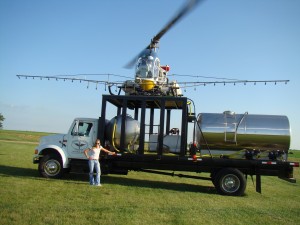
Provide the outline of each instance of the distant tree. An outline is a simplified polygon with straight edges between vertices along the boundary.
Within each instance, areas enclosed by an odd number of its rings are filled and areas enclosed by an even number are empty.
[[[2,121],[6,120],[5,119],[3,115],[2,114],[1,112],[0,114],[0,129],[4,128],[3,127]]]

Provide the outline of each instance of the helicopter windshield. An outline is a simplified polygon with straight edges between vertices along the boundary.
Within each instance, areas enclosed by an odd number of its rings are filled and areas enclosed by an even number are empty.
[[[158,77],[159,73],[160,62],[155,52],[147,49],[143,55],[138,59],[136,67],[136,77],[139,78],[152,78],[156,79]]]

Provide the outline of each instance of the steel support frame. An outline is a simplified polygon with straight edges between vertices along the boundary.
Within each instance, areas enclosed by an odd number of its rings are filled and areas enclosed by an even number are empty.
[[[171,112],[173,110],[181,110],[181,137],[180,156],[186,155],[187,141],[188,113],[187,98],[183,97],[175,97],[153,96],[130,96],[108,95],[102,95],[102,107],[100,121],[98,129],[98,137],[104,144],[105,134],[105,125],[107,106],[108,102],[117,107],[117,115],[122,115],[120,149],[125,150],[127,146],[125,146],[125,121],[128,109],[134,109],[134,118],[136,119],[140,118],[140,133],[138,154],[143,156],[144,152],[145,143],[146,109],[150,109],[150,122],[149,133],[152,134],[153,133],[154,119],[154,113],[155,109],[159,109],[159,122],[160,122],[158,138],[158,147],[157,154],[161,156],[163,153],[163,145],[164,147],[163,139],[165,134],[167,134],[170,128]],[[171,103],[172,107],[169,106]]]

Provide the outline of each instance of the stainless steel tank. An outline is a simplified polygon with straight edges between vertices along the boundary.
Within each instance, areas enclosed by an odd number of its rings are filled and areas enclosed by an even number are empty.
[[[243,114],[236,114],[230,111],[226,111],[223,113],[200,113],[197,118],[198,128],[196,131],[196,137],[197,141],[200,146],[200,149],[205,149],[216,150],[235,151],[244,149],[269,150],[281,150],[285,151],[289,149],[290,145],[290,127],[288,118],[286,116],[276,115],[251,115],[247,113]],[[203,137],[201,133],[199,127],[202,129]]]
[[[109,141],[112,146],[113,147],[118,150],[120,146],[121,130],[122,118],[122,114],[111,119],[106,126],[106,137]],[[126,147],[133,145],[137,140],[139,136],[140,131],[139,122],[131,117],[130,116],[126,116],[125,123],[125,143]]]

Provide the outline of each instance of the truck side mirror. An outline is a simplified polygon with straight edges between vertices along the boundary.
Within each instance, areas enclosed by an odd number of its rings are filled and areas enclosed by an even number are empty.
[[[71,135],[74,136],[78,136],[78,132],[72,131]]]

